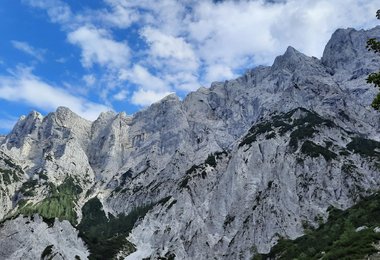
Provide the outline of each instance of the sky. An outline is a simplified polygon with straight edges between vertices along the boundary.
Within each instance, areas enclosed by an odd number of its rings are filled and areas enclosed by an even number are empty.
[[[102,111],[124,112],[132,114],[174,92],[181,98],[202,86],[209,87],[212,82],[232,79],[259,65],[271,65],[275,57],[283,53],[289,45],[310,56],[321,57],[326,43],[337,28],[369,29],[379,24],[374,15],[379,7],[378,0],[222,0],[86,0],[1,0],[0,7],[0,134],[8,133],[20,116],[35,110],[45,115],[60,106],[65,106],[88,120],[95,120]]]

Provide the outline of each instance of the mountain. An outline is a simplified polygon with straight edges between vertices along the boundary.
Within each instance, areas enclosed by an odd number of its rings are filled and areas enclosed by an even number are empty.
[[[260,66],[251,70],[235,80],[213,83],[210,88],[201,88],[191,93],[182,102],[176,95],[171,95],[132,116],[110,112],[102,113],[94,123],[81,118],[66,108],[61,107],[44,117],[37,112],[21,117],[10,134],[1,140],[0,157],[0,219],[0,259],[172,259],[250,259],[254,257],[281,256],[281,250],[274,246],[278,241],[293,240],[322,225],[330,223],[332,210],[345,210],[376,194],[380,187],[380,115],[369,106],[377,90],[366,83],[366,76],[380,67],[380,57],[366,51],[366,39],[380,36],[380,26],[369,30],[339,29],[332,36],[326,47],[322,58],[309,57],[290,47],[268,67]],[[355,233],[356,225],[368,225],[368,232],[375,233],[377,223],[363,222],[351,224]],[[371,243],[377,240],[377,236],[371,236]],[[365,251],[363,257],[374,252]]]

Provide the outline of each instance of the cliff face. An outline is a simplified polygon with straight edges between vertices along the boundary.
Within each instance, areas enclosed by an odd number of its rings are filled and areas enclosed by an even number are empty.
[[[133,246],[133,250],[126,250],[124,245],[118,246],[115,255],[131,259],[173,257],[180,259],[250,259],[256,252],[267,253],[280,237],[295,238],[303,234],[305,224],[316,226],[319,221],[327,218],[327,207],[346,208],[356,203],[362,197],[373,193],[380,188],[380,116],[369,107],[376,90],[365,82],[367,74],[380,68],[380,59],[365,49],[366,38],[380,37],[380,26],[367,31],[350,29],[336,31],[327,45],[322,59],[308,57],[291,47],[269,67],[258,67],[234,80],[213,84],[209,89],[201,88],[181,101],[173,94],[132,116],[103,112],[95,122],[86,121],[64,107],[44,117],[34,112],[20,119],[11,133],[2,140],[0,158],[1,180],[1,200],[0,215],[2,219],[20,214],[32,216],[35,212],[46,218],[58,218],[48,232],[31,232],[20,217],[6,220],[0,231],[0,253],[14,259],[25,253],[31,240],[43,237],[40,245],[30,252],[31,258],[38,257],[50,236],[54,236],[56,257],[72,259],[64,244],[59,248],[60,241],[69,237],[71,241],[83,238],[89,248],[89,253],[83,245],[77,246],[78,256],[84,257],[93,250],[88,239],[91,233],[85,223],[99,224],[84,213],[89,210],[108,217],[104,222],[112,223],[125,217],[132,224],[121,232]],[[15,242],[6,238],[15,230],[18,232],[17,253],[10,252]],[[45,223],[37,216],[31,221],[34,228],[42,228]],[[91,209],[91,198],[100,200],[102,209]],[[85,235],[78,238],[72,226],[79,224],[79,230]],[[56,225],[65,231],[65,235],[58,235]],[[113,238],[121,235],[111,234]],[[138,221],[135,214],[141,217]]]

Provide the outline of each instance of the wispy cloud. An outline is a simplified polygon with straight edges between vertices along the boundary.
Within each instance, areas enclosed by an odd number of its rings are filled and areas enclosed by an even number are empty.
[[[71,110],[87,119],[92,120],[96,119],[100,112],[111,110],[110,108],[101,104],[95,103],[81,97],[71,94],[64,89],[50,84],[33,75],[29,69],[20,69],[11,76],[0,76],[0,98],[9,101],[26,103],[44,111],[51,111],[56,109],[57,107],[62,106],[69,107]]]
[[[96,80],[96,79],[95,75],[91,74],[87,74],[82,77],[84,82],[85,82],[87,86],[91,86],[95,84]]]
[[[42,61],[44,60],[44,56],[45,50],[32,47],[31,45],[26,42],[21,41],[17,41],[13,40],[11,42],[14,48],[15,48],[35,58],[40,61]]]

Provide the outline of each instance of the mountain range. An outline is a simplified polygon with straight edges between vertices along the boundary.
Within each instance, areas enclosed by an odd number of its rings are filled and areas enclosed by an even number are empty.
[[[290,47],[269,66],[258,66],[236,79],[214,83],[208,88],[202,87],[180,100],[174,93],[133,115],[111,112],[103,113],[93,122],[83,119],[64,106],[45,116],[34,111],[20,119],[9,134],[0,138],[0,259],[293,259],[341,259],[345,257],[375,257],[380,248],[380,221],[376,217],[364,219],[359,216],[376,216],[375,212],[380,213],[380,200],[377,195],[380,188],[380,114],[369,106],[377,90],[366,82],[366,76],[380,68],[380,56],[366,50],[367,38],[380,38],[380,26],[369,30],[339,29],[333,34],[324,51],[322,58],[309,57]],[[315,245],[296,257],[296,247],[311,237],[333,235],[332,228],[343,222],[335,240],[328,244]],[[351,242],[367,239],[354,253],[345,251]]]

